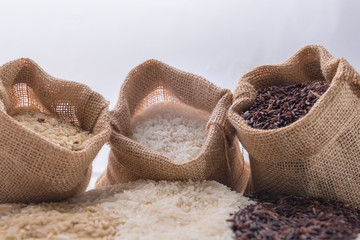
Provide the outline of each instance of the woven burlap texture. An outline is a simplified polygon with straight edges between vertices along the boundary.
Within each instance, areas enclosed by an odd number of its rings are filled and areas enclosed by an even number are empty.
[[[359,146],[360,142],[360,98],[359,75],[344,58],[334,58],[323,46],[307,46],[300,50],[288,60],[279,65],[260,66],[245,74],[240,80],[235,91],[233,104],[229,110],[229,120],[236,129],[241,143],[249,153],[251,170],[251,178],[249,188],[252,193],[261,192],[296,194],[348,202],[360,208],[360,150]],[[308,81],[324,81],[330,84],[329,88],[320,98],[306,115],[292,124],[282,128],[270,130],[255,129],[247,125],[241,114],[253,104],[258,90],[265,87],[307,82]]]
[[[45,72],[35,63],[29,59],[18,59],[5,64],[0,67],[0,180],[0,203],[17,202],[36,202],[60,200],[85,191],[90,179],[92,169],[91,165],[94,158],[105,142],[109,140],[110,134],[108,102],[99,94],[93,91],[85,85],[74,82],[62,80],[52,77]],[[84,149],[80,151],[71,151],[50,142],[36,133],[21,125],[10,116],[19,109],[43,112],[75,123],[85,130],[90,131],[95,135],[84,143]]]
[[[149,60],[135,68],[129,73],[121,88],[117,104],[110,113],[111,131],[111,138],[110,142],[111,148],[107,169],[98,179],[96,187],[101,187],[106,185],[127,182],[141,178],[156,180],[185,180],[189,179],[198,180],[214,180],[232,187],[240,192],[244,191],[249,177],[249,165],[244,162],[235,133],[235,129],[231,127],[227,119],[227,112],[232,102],[232,93],[226,89],[219,88],[202,77],[182,71],[156,60]],[[180,164],[175,163],[163,154],[142,145],[128,138],[131,133],[130,125],[134,116],[150,105],[162,101],[171,101],[197,108],[211,113],[207,126],[207,138],[199,155],[191,160]]]

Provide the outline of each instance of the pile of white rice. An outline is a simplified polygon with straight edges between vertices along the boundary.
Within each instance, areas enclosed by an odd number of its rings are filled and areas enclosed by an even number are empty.
[[[141,180],[131,183],[105,187],[107,188],[92,190],[65,202],[32,205],[16,204],[0,204],[0,239],[90,239],[120,239],[135,240],[182,239],[186,240],[197,239],[232,239],[232,231],[229,223],[225,221],[230,218],[229,214],[252,203],[246,198],[223,185],[214,181],[191,182],[171,182],[163,181],[159,182]]]
[[[206,125],[209,119],[210,114],[206,112],[181,104],[170,102],[161,102],[149,106],[133,118],[132,125],[131,124],[132,132],[130,138],[152,149],[162,153],[171,159],[174,163],[182,163],[191,160],[199,154],[203,145],[206,140]]]
[[[26,127],[37,133],[51,142],[59,146],[64,147],[70,150],[79,151],[83,149],[83,143],[92,136],[88,131],[84,131],[79,127],[72,125],[71,123],[61,119],[56,118],[53,116],[38,112],[22,112],[13,116],[13,118]]]

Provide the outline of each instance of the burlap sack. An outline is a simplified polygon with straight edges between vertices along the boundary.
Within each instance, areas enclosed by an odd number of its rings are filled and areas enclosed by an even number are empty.
[[[36,63],[29,59],[18,59],[1,66],[0,71],[0,180],[0,203],[13,202],[36,202],[60,200],[84,191],[88,184],[91,174],[91,164],[96,155],[103,145],[109,139],[110,131],[108,120],[108,102],[99,94],[82,84],[53,78],[42,70]],[[73,122],[84,129],[92,132],[95,135],[84,143],[84,149],[80,151],[72,151],[56,145],[21,125],[9,115],[20,108],[48,113]]]
[[[280,65],[264,66],[256,68],[243,76],[240,80],[234,94],[234,102],[229,111],[229,119],[236,130],[241,143],[249,153],[251,170],[250,192],[262,192],[296,194],[338,200],[354,204],[360,208],[360,123],[358,119],[360,115],[360,79],[358,74],[344,58],[337,59],[332,56],[322,46],[307,46],[299,51],[292,57]],[[329,88],[303,118],[285,127],[272,130],[265,130],[255,129],[247,125],[240,113],[249,108],[254,102],[258,89],[276,85],[285,85],[306,82],[309,81],[325,81],[331,84]]]
[[[205,179],[214,180],[232,187],[241,192],[245,189],[249,175],[249,166],[244,160],[239,150],[238,141],[235,135],[235,131],[227,120],[227,111],[232,102],[232,93],[228,90],[219,88],[202,77],[179,70],[156,60],[149,60],[138,66],[129,73],[122,86],[116,106],[110,113],[111,130],[111,151],[109,157],[109,162],[106,170],[98,180],[96,187],[100,187],[111,184],[122,183],[142,178],[156,180],[201,180]],[[170,101],[188,105],[211,113],[210,119],[207,125],[207,140],[203,147],[201,152],[196,158],[181,164],[177,164],[161,153],[146,147],[128,138],[131,133],[130,124],[134,116],[148,106],[161,101]]]

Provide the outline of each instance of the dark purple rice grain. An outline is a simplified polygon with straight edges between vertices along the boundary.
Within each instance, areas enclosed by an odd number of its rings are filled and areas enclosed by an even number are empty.
[[[273,86],[259,90],[255,102],[246,112],[242,113],[243,117],[250,126],[260,129],[273,129],[286,126],[294,122],[304,116],[311,108],[325,91],[328,89],[329,85],[324,82],[309,82],[301,84],[296,84],[285,86]]]
[[[355,239],[360,232],[360,211],[356,209],[351,205],[339,202],[295,196],[255,195],[257,196],[250,196],[251,199],[257,202],[257,204],[248,206],[243,210],[238,211],[232,215],[232,219],[228,220],[232,224],[231,228],[235,234],[235,240],[256,239],[312,239],[316,240],[325,239]]]

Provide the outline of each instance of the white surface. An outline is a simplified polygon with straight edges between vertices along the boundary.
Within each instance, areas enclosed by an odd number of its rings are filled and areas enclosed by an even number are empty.
[[[345,57],[356,69],[360,68],[360,45],[359,17],[360,1],[323,0],[313,1],[289,0],[267,1],[245,0],[201,0],[167,1],[163,0],[141,1],[137,0],[115,1],[106,0],[102,1],[69,0],[55,1],[36,0],[30,1],[10,0],[6,1],[0,0],[0,64],[21,57],[28,57],[34,60],[50,74],[57,77],[84,83],[100,93],[111,103],[110,108],[115,104],[121,84],[127,73],[138,64],[150,58],[158,59],[176,67],[205,77],[219,86],[233,90],[240,76],[258,65],[281,63],[305,45],[312,44],[323,44],[335,57]],[[103,148],[94,163],[94,179],[106,167],[108,147]]]

